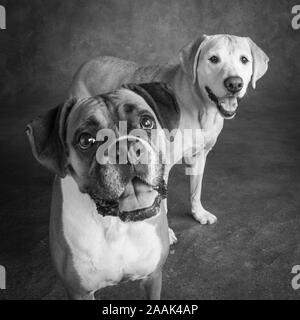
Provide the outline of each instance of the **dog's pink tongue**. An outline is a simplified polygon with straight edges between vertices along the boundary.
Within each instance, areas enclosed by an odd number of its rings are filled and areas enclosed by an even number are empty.
[[[153,204],[158,193],[150,187],[138,180],[135,180],[128,183],[124,192],[119,201],[119,208],[121,212],[127,212],[150,207]]]
[[[224,109],[229,112],[235,112],[238,106],[237,98],[235,97],[228,97],[219,99],[220,104],[223,108]]]

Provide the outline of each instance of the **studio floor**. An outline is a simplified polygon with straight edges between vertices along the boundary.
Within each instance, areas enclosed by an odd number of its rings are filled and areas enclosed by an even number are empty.
[[[300,292],[292,289],[292,267],[300,264],[300,120],[299,99],[288,95],[274,98],[270,93],[262,90],[257,93],[253,92],[240,105],[239,113],[235,119],[227,122],[216,146],[209,156],[204,179],[203,200],[204,206],[218,217],[218,223],[211,226],[201,226],[189,215],[188,192],[188,180],[182,167],[178,166],[173,169],[169,185],[169,222],[178,237],[178,243],[173,246],[164,269],[162,299],[300,299]],[[35,101],[21,101],[10,106],[0,106],[1,151],[0,262],[7,269],[7,289],[0,291],[0,299],[65,299],[64,290],[51,265],[48,244],[48,225],[52,175],[33,160],[24,131],[26,123],[52,105],[49,99],[46,105],[43,98],[35,97]],[[96,296],[100,299],[140,299],[139,283],[128,283],[105,289]]]

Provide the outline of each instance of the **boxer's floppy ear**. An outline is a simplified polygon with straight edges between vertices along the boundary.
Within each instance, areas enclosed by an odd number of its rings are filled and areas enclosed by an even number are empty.
[[[160,123],[162,127],[168,129],[170,132],[174,129],[178,128],[180,119],[180,109],[177,102],[176,98],[172,90],[165,84],[156,82],[157,83],[135,84],[130,84],[122,86],[138,94],[144,99],[154,112]]]
[[[61,177],[65,177],[66,173],[66,162],[65,137],[65,126],[66,120],[72,108],[76,102],[76,100],[72,98],[65,103],[49,111],[43,116],[37,118],[27,125],[26,131],[34,157],[44,166]]]
[[[183,47],[180,52],[180,61],[182,68],[187,75],[191,78],[194,84],[196,83],[197,77],[197,69],[201,50],[207,42],[211,36],[203,35],[201,37]]]
[[[251,51],[253,59],[253,67],[252,82],[252,86],[255,90],[256,86],[256,81],[260,79],[266,72],[268,68],[268,65],[269,59],[262,49],[257,46],[250,38],[247,38]]]

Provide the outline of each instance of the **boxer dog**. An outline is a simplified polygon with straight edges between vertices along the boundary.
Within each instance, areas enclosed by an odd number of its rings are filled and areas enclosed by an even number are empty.
[[[256,83],[267,71],[269,58],[250,38],[225,35],[202,36],[186,46],[181,50],[178,62],[157,66],[150,66],[142,67],[133,62],[127,61],[112,57],[100,57],[88,62],[82,66],[76,74],[70,89],[70,95],[74,97],[87,97],[115,89],[124,83],[134,82],[139,83],[157,81],[161,81],[170,85],[174,91],[181,110],[180,129],[200,129],[204,139],[203,147],[193,149],[193,154],[189,158],[185,157],[187,164],[191,166],[190,177],[190,191],[191,211],[195,219],[202,224],[211,224],[217,221],[217,217],[203,208],[201,201],[202,179],[207,155],[214,145],[223,127],[224,119],[232,119],[236,114],[239,100],[246,94],[249,81],[255,89]],[[177,241],[174,233],[170,230],[171,243]]]
[[[169,239],[166,209],[161,200],[166,198],[165,167],[158,159],[164,156],[165,152],[161,145],[153,145],[149,137],[152,129],[166,129],[171,130],[179,126],[180,110],[171,91],[166,85],[158,83],[140,85],[128,85],[114,92],[85,99],[72,99],[34,120],[26,127],[33,154],[37,161],[56,174],[53,188],[50,223],[50,246],[54,265],[66,289],[69,299],[94,299],[94,293],[99,289],[116,284],[125,280],[141,280],[147,299],[159,299],[161,291],[162,268],[169,252]],[[98,133],[105,129],[110,130],[116,137],[110,146],[115,145],[118,156],[120,152],[120,140],[126,140],[127,152],[126,163],[122,164],[102,161],[106,155],[98,152],[105,142],[98,138]],[[135,129],[143,129],[146,133],[145,138],[131,137],[127,132],[121,136],[119,128],[119,121],[127,122],[128,132]],[[143,165],[137,161],[143,152],[151,161]]]

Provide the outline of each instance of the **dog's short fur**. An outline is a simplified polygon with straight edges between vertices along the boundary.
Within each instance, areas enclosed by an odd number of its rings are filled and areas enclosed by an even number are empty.
[[[204,140],[204,146],[195,151],[194,156],[187,161],[192,168],[192,173],[190,179],[190,190],[191,210],[194,217],[202,224],[210,224],[216,222],[217,218],[202,207],[201,200],[202,179],[207,155],[215,144],[218,136],[223,127],[224,118],[229,120],[235,116],[238,104],[237,99],[244,97],[250,80],[254,89],[257,81],[267,72],[269,58],[250,38],[239,37],[230,35],[218,35],[208,36],[204,35],[183,48],[180,53],[180,61],[172,64],[157,66],[140,67],[135,63],[112,57],[100,57],[83,65],[75,75],[70,91],[70,95],[76,97],[87,97],[104,92],[116,89],[124,83],[133,82],[138,83],[156,81],[161,81],[170,85],[174,90],[181,109],[180,129],[201,129]],[[171,232],[171,240],[176,241],[175,235]]]
[[[165,151],[147,138],[130,140],[128,134],[121,136],[119,129],[119,121],[127,121],[129,130],[143,128],[143,119],[157,128],[166,128],[171,130],[179,126],[180,112],[172,93],[165,85],[158,83],[139,85],[129,85],[114,92],[92,98],[78,100],[73,98],[45,115],[34,120],[26,128],[34,156],[43,165],[56,174],[53,190],[50,224],[50,246],[55,267],[66,288],[69,297],[73,299],[93,299],[96,291],[104,287],[116,284],[121,281],[141,279],[148,299],[160,299],[162,267],[167,257],[169,249],[169,240],[166,210],[163,201],[165,167],[158,161],[149,161],[149,164],[140,164],[133,161],[139,144],[139,153],[144,152],[150,158],[154,160],[165,157]],[[103,143],[96,137],[100,129],[110,129],[116,134],[115,145],[124,139],[128,141],[128,162],[123,164],[101,163],[98,152]],[[168,109],[168,120],[164,115]]]

